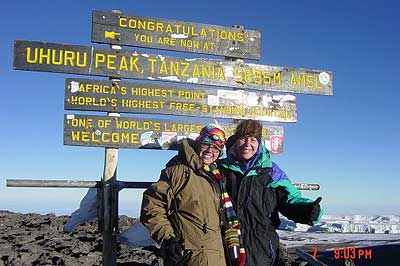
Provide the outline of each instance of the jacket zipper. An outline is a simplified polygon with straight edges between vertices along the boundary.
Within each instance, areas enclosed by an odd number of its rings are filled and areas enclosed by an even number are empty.
[[[271,255],[270,258],[274,259],[275,255],[275,253],[272,242],[273,241],[269,240],[269,244],[270,252]]]

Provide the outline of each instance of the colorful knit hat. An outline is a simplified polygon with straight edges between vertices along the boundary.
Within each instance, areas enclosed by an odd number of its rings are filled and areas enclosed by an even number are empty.
[[[200,134],[196,139],[196,142],[201,143],[210,143],[216,146],[219,150],[223,149],[226,142],[225,134],[223,130],[217,126],[213,124],[211,124],[206,126],[201,129]]]

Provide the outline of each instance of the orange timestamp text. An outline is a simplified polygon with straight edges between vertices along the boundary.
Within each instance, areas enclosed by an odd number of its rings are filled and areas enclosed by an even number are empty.
[[[344,260],[351,259],[356,259],[360,260],[361,259],[368,260],[372,260],[373,254],[373,253],[371,248],[351,247],[335,247],[333,250],[333,258],[337,260],[342,259],[346,259]],[[316,258],[317,256],[318,249],[317,247],[313,247],[313,257]]]

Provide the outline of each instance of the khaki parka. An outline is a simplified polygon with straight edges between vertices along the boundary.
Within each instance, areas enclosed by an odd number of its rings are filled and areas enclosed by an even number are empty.
[[[159,181],[153,184],[144,192],[141,211],[141,222],[148,228],[153,239],[159,243],[173,237],[183,240],[185,248],[194,252],[187,266],[225,266],[224,250],[221,235],[219,211],[221,202],[221,198],[218,184],[213,178],[206,175],[201,169],[201,162],[196,150],[197,145],[193,140],[185,139],[182,144],[182,147],[178,154],[167,163],[166,168],[162,170]]]

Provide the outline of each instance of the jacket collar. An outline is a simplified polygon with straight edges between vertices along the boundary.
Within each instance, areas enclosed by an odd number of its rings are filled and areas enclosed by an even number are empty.
[[[178,155],[174,156],[166,165],[166,167],[168,167],[182,163],[187,165],[193,169],[201,169],[202,164],[199,156],[197,153],[197,145],[195,141],[191,139],[184,139],[180,148],[178,152]]]
[[[251,170],[246,173],[246,176],[252,175],[256,175],[257,173],[258,172],[254,169],[261,168],[267,168],[272,167],[272,163],[269,152],[266,148],[266,147],[262,145],[262,150],[259,158],[252,168],[251,169]],[[227,157],[223,159],[220,160],[220,162],[221,166],[225,168],[233,171],[238,172],[244,175],[245,173],[241,170],[240,166],[240,162],[231,154],[233,153],[228,153]],[[231,149],[235,147],[233,145]]]

